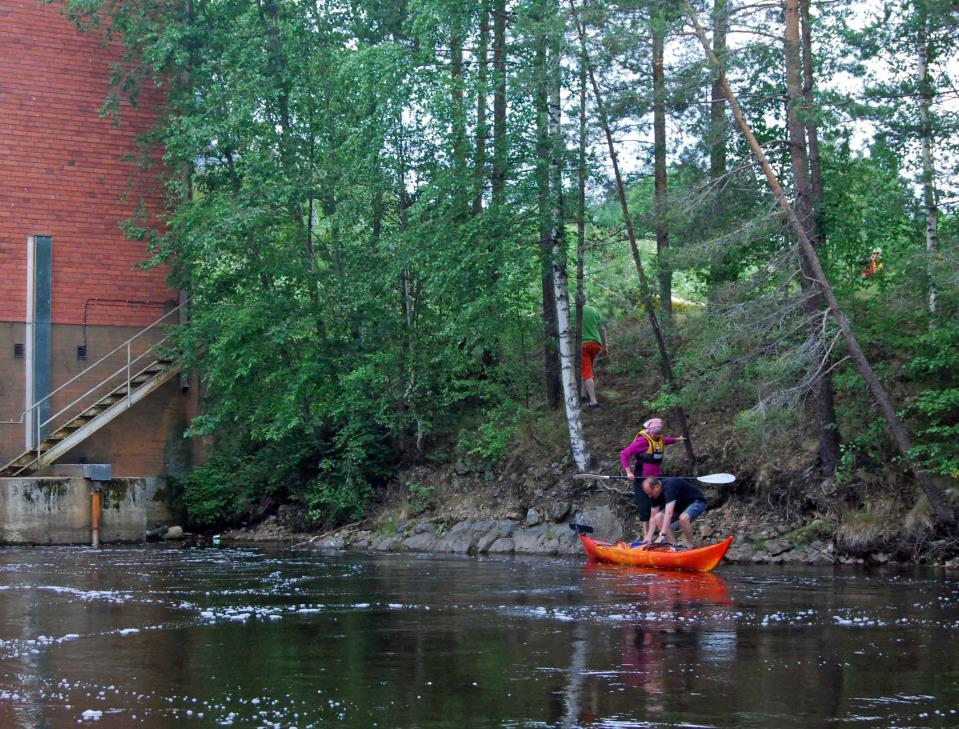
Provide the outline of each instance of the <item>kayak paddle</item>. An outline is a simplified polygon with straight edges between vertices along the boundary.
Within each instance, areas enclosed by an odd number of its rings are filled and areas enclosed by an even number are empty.
[[[706,484],[719,485],[733,483],[737,479],[733,474],[725,473],[717,473],[701,476],[684,476],[678,478],[691,479]],[[613,476],[598,474],[580,473],[582,474],[576,474],[572,477],[579,479],[602,480],[616,480],[630,481],[634,480],[625,476]]]

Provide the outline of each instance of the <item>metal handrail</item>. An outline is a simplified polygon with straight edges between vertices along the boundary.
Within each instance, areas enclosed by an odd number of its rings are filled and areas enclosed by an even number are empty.
[[[131,359],[129,345],[127,348],[127,364],[108,375],[98,383],[46,420],[38,424],[38,431],[50,423],[55,419],[104,385],[112,379],[125,371],[127,372],[127,389],[129,394],[131,376],[130,374],[132,365],[146,356],[169,339],[169,336],[166,336],[153,344],[147,351],[142,353]]]
[[[38,461],[42,455],[42,430],[56,419],[125,372],[126,376],[126,393],[128,399],[132,398],[132,380],[143,372],[143,369],[133,375],[133,367],[139,362],[155,351],[170,339],[169,334],[154,342],[143,352],[133,356],[133,344],[142,337],[190,303],[187,299],[119,345],[92,364],[22,411],[19,420],[0,421],[0,424],[23,424],[28,414],[32,414],[32,419],[36,428],[35,434],[36,439],[34,448]],[[126,364],[107,375],[56,413],[41,422],[40,415],[40,407],[50,400],[58,393],[81,378],[90,374],[93,370],[125,348],[126,352]],[[57,428],[51,428],[51,432],[55,432]]]
[[[43,398],[35,403],[29,409],[25,409],[23,415],[35,408],[64,388],[89,372],[110,357],[126,347],[129,355],[129,349],[132,342],[161,323],[165,319],[185,306],[190,301],[184,301],[142,330],[137,333],[79,373],[62,384]],[[87,392],[94,390],[103,381]],[[169,337],[165,337],[160,341],[164,341]]]

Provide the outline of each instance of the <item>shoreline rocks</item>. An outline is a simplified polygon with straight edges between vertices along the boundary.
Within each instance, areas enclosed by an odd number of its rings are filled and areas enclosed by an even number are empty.
[[[222,534],[222,542],[285,542],[320,550],[345,550],[473,555],[512,555],[579,556],[583,550],[575,532],[569,528],[569,523],[583,523],[593,527],[597,536],[611,542],[620,541],[637,532],[638,524],[625,520],[613,505],[594,502],[575,507],[567,502],[556,506],[546,505],[511,511],[504,517],[483,516],[439,517],[434,515],[405,520],[389,530],[348,527],[320,536],[294,532],[283,528],[273,517],[254,527],[245,527]],[[698,525],[697,538],[700,544],[715,542],[727,534],[735,534],[736,538],[724,561],[733,564],[803,565],[815,566],[848,565],[916,565],[913,561],[900,562],[890,551],[863,554],[846,554],[817,522],[798,527],[781,524],[767,524],[751,532],[746,525],[715,513]],[[948,568],[959,568],[959,557],[941,563]]]

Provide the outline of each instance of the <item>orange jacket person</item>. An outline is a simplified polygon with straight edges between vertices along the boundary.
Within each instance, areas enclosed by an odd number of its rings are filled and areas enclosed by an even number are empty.
[[[608,354],[608,343],[606,329],[599,311],[588,305],[584,305],[582,319],[582,335],[583,339],[581,364],[584,396],[588,398],[588,408],[594,408],[599,407],[596,391],[593,368],[594,363],[597,357],[604,352]]]

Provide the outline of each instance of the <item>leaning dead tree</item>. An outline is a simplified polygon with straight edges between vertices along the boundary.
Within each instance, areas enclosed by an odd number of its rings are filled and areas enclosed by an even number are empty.
[[[616,151],[606,110],[587,48],[585,27],[581,21],[574,0],[569,0],[569,4],[581,46],[583,64],[585,65],[596,104],[598,118],[605,136],[626,231],[639,279],[641,299],[656,341],[662,373],[670,392],[677,392],[671,359],[663,333],[656,314],[652,292],[641,259],[636,236],[628,206],[625,188],[620,170]],[[672,409],[679,422],[687,457],[692,465],[696,462],[694,450],[684,409],[678,405]]]
[[[753,133],[710,45],[696,11],[688,0],[683,0],[690,21],[729,105],[738,126],[753,154],[762,169],[771,190],[800,246],[800,250],[808,266],[808,274],[819,287],[826,300],[829,312],[838,325],[850,355],[866,382],[904,459],[911,469],[928,500],[938,521],[944,526],[955,527],[955,519],[943,491],[926,472],[919,468],[910,458],[911,442],[896,414],[895,407],[865,355],[839,303],[823,269],[815,248],[798,216],[789,201],[761,146]]]

